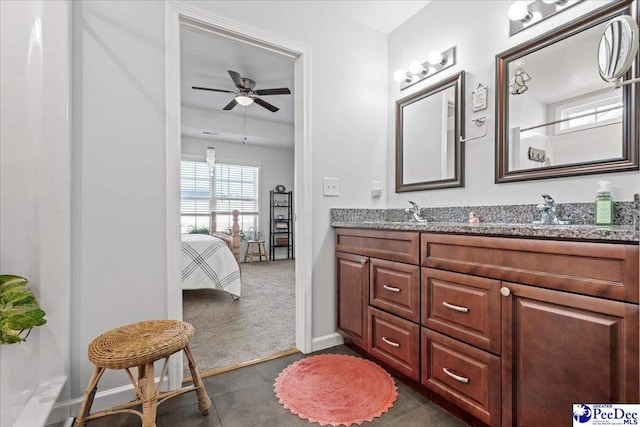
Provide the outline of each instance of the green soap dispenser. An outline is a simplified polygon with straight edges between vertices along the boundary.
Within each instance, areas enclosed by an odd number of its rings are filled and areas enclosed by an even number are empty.
[[[594,211],[595,223],[596,225],[609,226],[613,225],[614,210],[613,209],[613,202],[609,186],[610,182],[608,181],[597,181],[597,196],[595,200],[595,207]]]

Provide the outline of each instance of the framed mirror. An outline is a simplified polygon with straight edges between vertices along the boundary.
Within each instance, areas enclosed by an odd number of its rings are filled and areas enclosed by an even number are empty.
[[[629,14],[637,21],[637,5],[630,0],[622,0],[611,3],[544,35],[515,47],[496,56],[496,183],[632,170],[638,170],[638,93],[637,84],[617,88],[601,79],[598,62],[600,39],[611,18]],[[627,73],[626,78],[638,77],[638,58]]]
[[[463,138],[464,84],[464,72],[460,72],[428,88],[397,101],[396,106],[396,192],[404,192],[456,187],[464,186],[464,161],[463,144],[459,141]]]

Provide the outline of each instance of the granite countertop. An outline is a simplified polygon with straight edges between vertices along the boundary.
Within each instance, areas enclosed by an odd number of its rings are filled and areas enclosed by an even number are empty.
[[[421,216],[428,221],[424,223],[412,221],[404,209],[375,209],[337,208],[331,209],[331,226],[337,228],[354,228],[445,233],[500,236],[511,236],[536,238],[636,243],[640,242],[640,232],[633,224],[637,223],[638,207],[632,202],[616,202],[615,207],[614,225],[607,227],[593,225],[593,205],[586,203],[566,203],[558,210],[560,218],[570,220],[572,225],[540,225],[531,223],[539,213],[535,205],[471,206],[463,207],[421,208]],[[468,223],[468,212],[474,212],[481,220],[481,224],[473,225]]]
[[[503,236],[512,236],[577,240],[633,242],[637,243],[640,239],[640,235],[638,231],[627,225],[619,225],[608,227],[598,227],[590,225],[546,225],[499,223],[481,223],[477,225],[473,225],[466,223],[442,222],[429,222],[425,223],[411,222],[367,221],[352,221],[348,222],[332,221],[331,226],[337,228],[357,228],[404,231],[416,231],[446,233]]]

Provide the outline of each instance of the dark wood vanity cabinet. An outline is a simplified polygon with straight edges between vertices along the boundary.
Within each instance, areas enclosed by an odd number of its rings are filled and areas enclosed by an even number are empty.
[[[503,426],[553,425],[563,418],[572,404],[581,402],[600,403],[622,402],[638,403],[638,305],[504,282],[502,308]]]
[[[571,425],[572,403],[640,402],[638,278],[638,245],[562,241],[408,232],[336,229],[338,245],[338,330],[376,359],[420,383],[431,395],[436,394],[484,424],[494,426]],[[418,240],[421,250],[415,249]]]
[[[349,339],[355,345],[365,350],[368,350],[368,322],[369,278],[369,261],[368,257],[352,254],[337,252],[337,298],[338,302],[337,319],[337,329],[344,337]]]

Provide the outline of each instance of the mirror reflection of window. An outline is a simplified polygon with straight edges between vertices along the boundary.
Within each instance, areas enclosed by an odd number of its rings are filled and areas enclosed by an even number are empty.
[[[621,90],[617,90],[601,79],[597,68],[594,64],[594,54],[606,23],[602,23],[553,44],[511,61],[508,66],[509,76],[515,75],[521,65],[525,64],[526,72],[531,76],[526,93],[508,95],[509,121],[509,170],[518,170],[584,163],[623,157],[623,118],[624,108]],[[529,154],[531,148],[542,150],[546,153],[546,162],[531,160]]]

